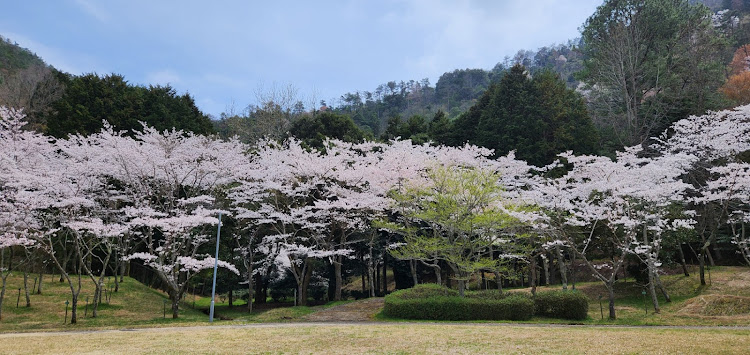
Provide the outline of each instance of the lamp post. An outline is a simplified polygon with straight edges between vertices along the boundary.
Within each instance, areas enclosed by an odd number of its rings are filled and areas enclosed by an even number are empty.
[[[215,258],[215,262],[213,274],[213,282],[211,298],[210,309],[210,317],[209,321],[213,323],[214,314],[215,300],[216,280],[217,276],[218,260],[219,247],[221,224],[221,217],[222,215],[220,211],[218,217],[219,221],[217,230],[216,245]]]

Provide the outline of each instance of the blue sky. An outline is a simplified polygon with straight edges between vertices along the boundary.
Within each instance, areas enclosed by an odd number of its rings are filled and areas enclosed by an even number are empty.
[[[488,69],[520,49],[532,49],[578,37],[579,28],[603,1],[599,0],[524,0],[450,1],[446,0],[300,1],[268,0],[261,1],[57,0],[8,0],[0,13],[0,34],[35,52],[49,64],[71,73],[118,73],[134,84],[170,84],[180,92],[189,92],[203,111],[218,117],[233,101],[238,109],[255,102],[255,92],[263,88],[293,84],[305,103],[312,97],[330,102],[347,92],[370,90],[387,81],[429,78],[433,86],[442,73],[456,69],[473,68]]]

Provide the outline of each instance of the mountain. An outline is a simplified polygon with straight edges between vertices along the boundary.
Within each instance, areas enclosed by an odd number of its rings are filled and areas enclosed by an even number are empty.
[[[5,106],[17,108],[25,108],[29,123],[28,128],[42,131],[45,127],[44,116],[50,108],[51,103],[62,97],[63,88],[58,79],[54,68],[48,65],[36,54],[0,35],[0,106]]]

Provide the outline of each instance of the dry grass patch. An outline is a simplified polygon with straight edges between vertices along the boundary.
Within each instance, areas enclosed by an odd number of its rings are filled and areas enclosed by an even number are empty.
[[[697,314],[707,316],[735,316],[750,315],[750,298],[746,297],[726,295],[720,295],[708,294],[710,295],[699,296],[688,300],[684,303],[684,307],[677,313],[688,314]]]
[[[396,325],[361,325],[353,326],[321,325],[276,325],[229,328],[222,327],[210,328],[157,329],[128,332],[109,331],[76,335],[72,334],[0,334],[0,353],[230,353],[315,353],[338,354],[363,353],[426,353],[449,354],[502,353],[599,353],[618,354],[641,353],[707,353],[718,354],[744,353],[750,346],[750,331],[744,330],[603,328],[581,327],[523,327],[490,325],[422,324],[400,324]]]

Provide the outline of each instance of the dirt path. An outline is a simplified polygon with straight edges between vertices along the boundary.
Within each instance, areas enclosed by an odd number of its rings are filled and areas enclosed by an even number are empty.
[[[305,320],[316,322],[359,322],[372,321],[374,316],[384,305],[384,298],[369,298],[367,299],[332,307],[321,311],[316,312],[305,317]]]

